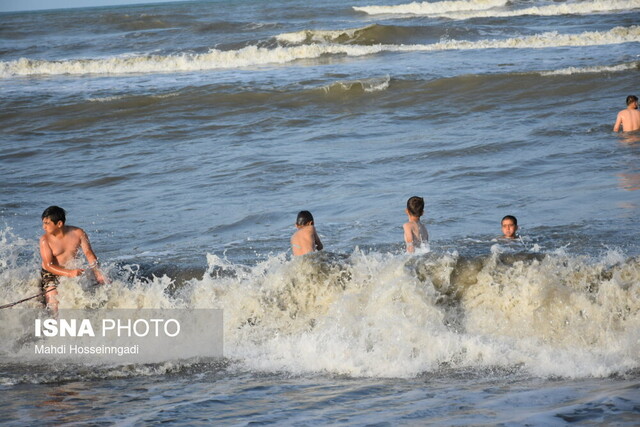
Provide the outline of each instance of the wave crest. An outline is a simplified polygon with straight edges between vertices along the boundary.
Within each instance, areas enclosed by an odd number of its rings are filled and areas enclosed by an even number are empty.
[[[640,341],[636,338],[640,325],[640,258],[629,258],[614,250],[595,257],[557,253],[514,252],[507,247],[499,247],[480,257],[462,257],[455,253],[431,253],[415,256],[356,251],[347,255],[322,252],[290,260],[285,254],[273,256],[254,266],[238,265],[214,255],[207,255],[208,269],[187,280],[141,273],[138,265],[103,265],[112,279],[110,286],[90,287],[81,279],[61,278],[60,309],[181,308],[220,308],[224,310],[225,356],[255,371],[302,373],[315,372],[376,377],[412,377],[446,367],[479,369],[497,367],[509,369],[516,365],[537,376],[599,377],[640,368]],[[19,262],[14,255],[35,243],[22,241],[6,233],[9,239],[0,241],[0,273],[5,284],[0,290],[0,303],[10,302],[37,289],[37,262]],[[7,336],[8,331],[1,331],[0,354],[7,355],[25,343]],[[29,301],[9,311],[38,307],[36,301]]]
[[[322,88],[325,94],[330,95],[342,95],[355,92],[358,93],[367,93],[383,91],[389,88],[390,76],[385,77],[379,78],[373,78],[351,81],[343,81],[335,82]]]
[[[345,43],[353,41],[364,33],[374,30],[381,26],[374,24],[366,27],[341,30],[304,30],[296,32],[286,33],[280,34],[275,37],[277,41],[285,43],[295,44],[312,43]]]
[[[640,37],[640,26],[617,27],[605,32],[594,31],[575,34],[560,34],[553,32],[500,40],[496,39],[475,41],[449,40],[432,44],[396,45],[376,45],[366,46],[358,45],[318,44],[284,47],[277,47],[272,49],[250,46],[238,50],[222,51],[215,49],[203,54],[189,54],[162,56],[156,55],[56,61],[38,60],[22,58],[14,61],[0,62],[0,77],[7,78],[17,76],[80,74],[106,74],[183,72],[289,63],[301,59],[315,59],[327,55],[363,56],[386,52],[430,51],[480,49],[529,48],[545,48],[571,46],[591,46],[637,42]]]
[[[583,67],[569,67],[556,70],[544,71],[540,72],[540,75],[545,76],[559,76],[566,75],[587,74],[608,73],[612,73],[633,70],[640,70],[640,61],[633,62],[625,63],[614,65]]]
[[[476,0],[474,1],[446,1],[430,3],[414,3],[392,6],[378,6],[354,7],[354,10],[364,12],[368,14],[390,14],[439,16],[454,19],[466,19],[492,17],[510,17],[527,15],[542,16],[577,15],[604,13],[613,13],[632,10],[640,8],[640,0],[598,0],[566,3],[554,5],[529,7],[525,8],[508,10],[501,7],[509,3],[496,0]]]
[[[483,10],[508,5],[508,0],[455,0],[451,1],[425,2],[415,2],[404,4],[389,6],[376,6],[352,7],[356,11],[363,12],[371,15],[380,14],[402,14],[425,15],[434,15],[462,11]]]

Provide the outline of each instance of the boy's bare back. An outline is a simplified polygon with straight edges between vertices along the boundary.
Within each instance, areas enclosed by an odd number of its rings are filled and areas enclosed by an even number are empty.
[[[640,112],[638,109],[638,98],[632,95],[627,97],[627,108],[619,112],[613,129],[614,132],[618,132],[621,128],[625,132],[640,130]]]
[[[640,111],[638,110],[625,109],[619,112],[616,123],[614,128],[614,132],[618,132],[619,128],[621,127],[624,132],[631,131],[640,130]]]
[[[404,238],[407,248],[407,252],[413,253],[416,248],[421,246],[423,242],[428,242],[428,232],[425,226],[418,220],[411,220],[403,225],[404,234]]]
[[[315,229],[313,216],[310,212],[305,210],[298,213],[295,225],[297,231],[292,236],[290,240],[293,256],[299,256],[304,255],[310,252],[318,251],[323,249],[323,245]]]
[[[416,248],[420,247],[423,242],[427,242],[429,238],[426,227],[421,223],[420,218],[424,212],[424,199],[418,196],[414,196],[408,199],[405,211],[408,217],[408,222],[403,225],[404,234],[404,238],[406,245],[406,249],[408,253],[414,253]]]
[[[322,244],[313,225],[307,225],[300,228],[292,235],[291,240],[292,251],[294,256],[302,255],[322,249]]]

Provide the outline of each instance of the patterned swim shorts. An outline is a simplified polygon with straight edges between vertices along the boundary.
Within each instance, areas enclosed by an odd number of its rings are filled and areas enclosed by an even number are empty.
[[[56,287],[59,283],[58,278],[59,277],[54,274],[43,269],[41,269],[41,286],[44,292],[45,291],[51,287]]]

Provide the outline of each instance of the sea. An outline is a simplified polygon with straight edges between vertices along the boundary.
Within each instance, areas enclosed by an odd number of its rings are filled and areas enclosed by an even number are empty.
[[[95,288],[85,276],[60,280],[60,309],[222,309],[224,322],[224,356],[127,363],[37,361],[15,356],[27,343],[5,334],[0,347],[0,422],[4,425],[350,425],[395,426],[640,425],[640,133],[611,131],[627,95],[640,95],[640,0],[453,0],[418,2],[398,0],[203,0],[167,3],[0,13],[0,306],[39,293],[41,213],[52,204],[67,210],[67,224],[85,229],[110,283]],[[414,254],[405,253],[402,226],[408,197],[423,196],[430,241]],[[289,243],[298,211],[310,210],[325,250],[293,258]],[[507,214],[518,218],[519,238],[501,240],[501,218]],[[9,316],[43,308],[35,298],[0,311]]]

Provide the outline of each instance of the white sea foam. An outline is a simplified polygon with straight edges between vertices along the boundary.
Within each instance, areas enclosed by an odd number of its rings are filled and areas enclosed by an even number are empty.
[[[123,99],[129,98],[131,95],[118,95],[114,96],[88,98],[87,100],[90,102],[95,102],[104,103],[116,101]],[[150,98],[161,99],[169,98],[174,97],[179,95],[179,92],[174,92],[170,93],[157,95],[149,95]],[[148,256],[153,256],[152,254]]]
[[[354,10],[370,14],[404,14],[427,15],[442,14],[452,12],[479,10],[483,10],[507,5],[508,0],[454,0],[452,1],[424,2],[414,2],[406,4],[387,6],[375,6],[353,7]]]
[[[296,32],[284,33],[275,36],[276,40],[287,43],[298,44],[305,42],[318,42],[320,43],[335,42],[342,38],[353,39],[357,32],[364,31],[374,26],[367,26],[367,27],[339,30],[304,30]]]
[[[269,49],[252,46],[230,51],[213,50],[203,54],[188,54],[164,56],[159,55],[97,59],[50,61],[23,58],[15,61],[0,62],[0,77],[73,74],[110,74],[180,72],[256,66],[271,64],[283,64],[302,59],[318,58],[324,55],[336,55],[361,56],[387,52],[433,51],[456,50],[546,48],[570,46],[591,46],[637,42],[640,38],[640,26],[617,27],[605,32],[593,31],[574,34],[562,34],[551,32],[522,37],[473,41],[457,40],[447,40],[432,44],[396,45],[375,45],[371,46],[330,44],[316,44]]]
[[[295,373],[324,372],[354,376],[389,377],[411,377],[443,367],[472,368],[521,366],[535,376],[600,377],[640,368],[640,259],[629,259],[614,250],[596,259],[566,254],[549,254],[545,257],[497,253],[473,260],[460,260],[458,254],[427,254],[412,256],[355,251],[346,259],[320,253],[291,260],[284,254],[273,256],[252,267],[237,265],[213,255],[207,255],[208,268],[202,279],[197,278],[169,293],[174,281],[166,276],[147,279],[119,278],[107,261],[103,265],[114,280],[109,286],[87,287],[81,279],[64,279],[60,286],[61,309],[106,308],[223,308],[224,314],[225,355],[252,370]],[[0,290],[1,304],[38,290],[36,261],[22,265],[11,255],[22,248],[15,238],[0,242],[1,273],[5,284]],[[12,354],[21,344],[1,329],[0,355]],[[37,306],[37,302],[30,301],[10,310]],[[31,269],[30,278],[25,279],[24,272]]]
[[[503,6],[507,3],[494,4],[490,1],[486,3],[481,1],[449,1],[429,3],[414,3],[392,6],[380,6],[354,7],[354,9],[370,14],[406,14],[436,16],[446,17],[452,19],[465,19],[485,17],[508,17],[528,15],[547,16],[570,15],[579,15],[601,13],[613,13],[640,8],[640,0],[596,0],[592,1],[572,2],[553,5],[538,6],[515,9],[507,9],[498,6]]]
[[[391,80],[389,75],[381,78],[373,78],[350,81],[341,81],[322,87],[323,91],[327,94],[333,93],[337,91],[340,92],[346,92],[354,89],[364,91],[362,92],[368,93],[382,91],[388,89],[390,81]]]
[[[92,97],[87,99],[88,101],[93,102],[98,102],[102,103],[115,101],[126,98],[128,96],[124,95],[115,95],[117,96],[98,97],[94,98]]]
[[[540,72],[540,75],[545,76],[570,75],[581,74],[613,73],[618,72],[622,72],[630,70],[636,70],[640,69],[640,61],[635,61],[637,62],[624,63],[616,65],[604,66],[578,67],[569,67],[556,70],[544,71]]]
[[[604,13],[613,13],[632,10],[640,8],[640,0],[595,0],[597,1],[568,3],[538,7],[534,7],[512,10],[507,10],[467,12],[453,13],[445,16],[455,19],[465,19],[485,17],[510,17],[527,15],[542,16],[575,15],[582,15]]]
[[[207,300],[214,291],[217,302],[225,308],[229,355],[243,361],[250,369],[299,373],[326,372],[355,376],[408,377],[439,369],[442,364],[460,367],[512,366],[521,364],[537,376],[605,376],[640,366],[638,332],[640,309],[637,263],[631,262],[609,277],[602,277],[608,266],[609,255],[595,262],[579,257],[550,256],[540,261],[518,262],[505,266],[496,254],[477,267],[461,270],[454,256],[442,255],[431,260],[381,254],[364,254],[357,251],[351,256],[348,268],[327,265],[317,258],[295,260],[289,264],[282,258],[273,258],[238,279],[205,278],[195,285],[194,303]],[[446,299],[458,291],[462,299]],[[615,307],[628,307],[623,314]]]

